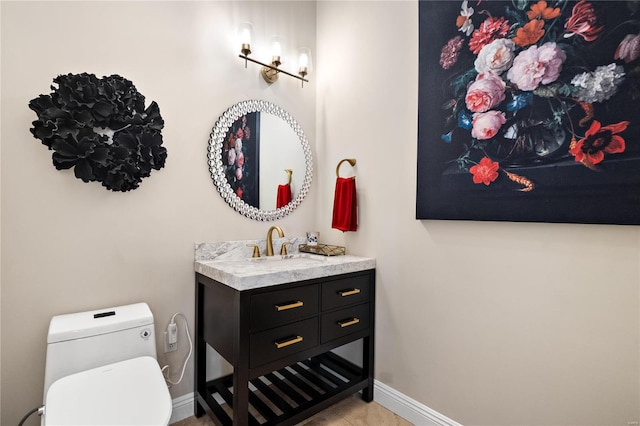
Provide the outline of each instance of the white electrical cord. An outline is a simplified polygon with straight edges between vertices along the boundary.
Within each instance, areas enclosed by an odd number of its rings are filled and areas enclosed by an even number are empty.
[[[176,313],[172,316],[170,324],[175,324],[175,319],[177,316],[181,316],[185,323],[185,330],[188,338],[189,344],[189,352],[184,362],[180,376],[180,378],[175,382],[170,379],[169,365],[165,365],[162,369],[163,374],[166,368],[167,371],[165,379],[169,384],[174,385],[178,384],[182,381],[185,372],[186,366],[192,354],[193,350],[193,346],[191,338],[189,332],[188,327],[188,323],[187,319],[185,315],[181,313]]]

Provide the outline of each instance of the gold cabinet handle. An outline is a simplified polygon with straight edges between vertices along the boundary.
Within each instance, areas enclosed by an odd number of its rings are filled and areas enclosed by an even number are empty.
[[[275,305],[276,310],[278,311],[282,311],[295,308],[301,307],[305,304],[301,301],[297,301],[295,302],[289,303],[285,305]]]
[[[354,288],[356,289],[349,290],[345,290],[339,291],[339,294],[343,297],[349,296],[352,295],[358,294],[362,291],[358,288]]]
[[[298,335],[294,338],[289,340],[284,341],[276,342],[275,343],[277,349],[283,348],[289,346],[303,341],[303,337]]]
[[[338,325],[342,328],[348,327],[359,323],[360,322],[359,318],[351,318],[353,319],[341,320],[343,321],[338,321]]]

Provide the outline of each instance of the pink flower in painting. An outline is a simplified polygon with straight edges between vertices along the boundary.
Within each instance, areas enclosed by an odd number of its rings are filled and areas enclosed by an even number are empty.
[[[235,163],[236,159],[236,153],[235,149],[230,149],[228,152],[228,164],[231,165]]]
[[[621,42],[617,48],[614,55],[614,59],[619,59],[623,60],[627,63],[632,62],[640,56],[640,34],[628,34]]]
[[[502,102],[505,98],[505,92],[506,84],[500,77],[490,72],[477,75],[476,81],[469,86],[465,99],[466,104],[468,109],[473,112],[485,112],[493,108]]]
[[[242,168],[236,168],[235,173],[235,175],[237,180],[241,180],[243,176]]]
[[[539,47],[534,45],[523,51],[514,59],[512,68],[510,68],[507,74],[507,78],[521,90],[528,91],[534,90],[541,84],[548,84],[557,80],[561,72],[563,63],[566,59],[566,54],[552,42],[548,42]]]
[[[472,137],[482,140],[490,139],[494,137],[506,121],[504,112],[492,110],[491,111],[473,114],[472,125],[472,132],[471,130]]]
[[[456,63],[464,40],[461,36],[456,36],[448,41],[446,45],[442,48],[439,62],[443,69],[448,69]]]
[[[237,155],[236,162],[236,166],[239,167],[243,167],[244,163],[244,154],[241,152],[240,151]]]

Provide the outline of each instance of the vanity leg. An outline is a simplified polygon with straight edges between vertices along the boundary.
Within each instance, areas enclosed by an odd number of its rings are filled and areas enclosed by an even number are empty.
[[[249,395],[248,380],[248,370],[245,368],[240,368],[236,371],[234,371],[233,382],[233,426],[247,426],[249,421],[248,400]]]
[[[369,336],[364,338],[363,345],[363,372],[367,374],[368,380],[368,385],[362,391],[362,398],[365,402],[369,402],[373,401],[374,391],[374,382],[373,363],[374,359],[373,355],[374,351],[373,344],[373,337]]]
[[[201,407],[200,403],[196,400],[194,402],[194,415],[196,418],[200,418],[201,417],[205,414],[205,410]]]
[[[198,418],[204,415],[205,411],[198,400],[200,395],[204,396],[204,392],[206,392],[206,343],[203,336],[203,317],[202,313],[203,295],[203,287],[196,278],[196,282],[195,322],[195,344],[196,348],[194,354],[194,389],[195,393],[194,410],[194,415]]]
[[[375,331],[375,272],[371,271],[370,301],[370,306],[369,310],[370,322],[370,334],[363,339],[363,370],[368,378],[368,386],[362,390],[362,399],[367,402],[373,401],[374,397],[374,375]]]
[[[250,326],[250,298],[247,292],[236,292],[234,302],[238,320],[235,323],[235,338],[236,344],[234,344],[233,401],[233,426],[247,426],[249,423],[249,412],[248,408],[249,404],[249,368],[250,358],[249,335],[246,331]]]

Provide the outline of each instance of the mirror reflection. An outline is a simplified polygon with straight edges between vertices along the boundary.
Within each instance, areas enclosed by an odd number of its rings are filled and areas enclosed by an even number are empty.
[[[209,143],[209,163],[211,175],[216,186],[222,197],[235,209],[245,216],[260,220],[273,220],[284,216],[294,210],[304,198],[309,190],[312,174],[312,161],[310,149],[305,134],[292,116],[276,105],[266,101],[252,100],[238,103],[227,110],[218,120],[212,131]]]

